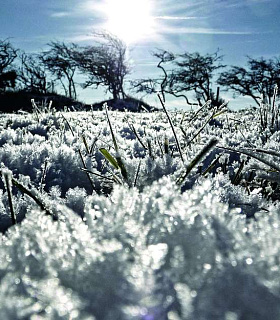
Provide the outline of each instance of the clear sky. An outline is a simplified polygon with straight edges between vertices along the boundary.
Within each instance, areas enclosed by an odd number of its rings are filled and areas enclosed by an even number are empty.
[[[166,49],[177,53],[198,51],[203,54],[215,52],[219,48],[224,56],[224,63],[228,65],[244,65],[247,55],[257,58],[262,56],[268,58],[280,55],[280,0],[143,0],[25,0],[0,0],[0,39],[10,38],[15,47],[19,47],[27,52],[35,52],[46,48],[46,44],[53,40],[78,43],[82,45],[91,43],[91,30],[101,28],[110,30],[126,40],[130,49],[130,58],[133,65],[133,72],[130,77],[135,78],[151,77],[157,73],[156,62],[150,53],[156,48]],[[89,90],[80,93],[81,100],[91,102],[102,99],[101,93],[93,90]],[[237,105],[235,100],[231,105]],[[226,93],[227,98],[232,96]],[[178,105],[184,103],[177,101]]]

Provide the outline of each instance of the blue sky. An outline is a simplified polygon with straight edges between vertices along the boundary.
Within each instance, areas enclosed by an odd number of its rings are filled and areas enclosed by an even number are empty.
[[[224,63],[228,65],[244,65],[247,56],[268,58],[280,55],[280,0],[173,0],[146,0],[149,5],[149,14],[153,21],[153,28],[130,44],[130,57],[133,64],[133,71],[131,78],[151,77],[158,72],[151,52],[156,48],[167,49],[178,53],[186,51],[190,52],[213,53],[219,48],[224,56]],[[91,43],[91,30],[105,27],[108,19],[108,13],[104,3],[110,0],[50,0],[46,1],[38,0],[1,0],[0,9],[0,39],[9,38],[14,45],[28,52],[32,52],[45,49],[47,43],[53,40],[76,42],[82,45]],[[102,99],[101,92],[88,90],[80,93],[81,99],[88,102]],[[141,19],[141,13],[137,5],[142,0],[129,0],[133,4],[129,10],[136,8],[138,15],[130,12],[126,13]],[[114,0],[114,4],[120,2],[120,6],[126,3],[122,0]],[[147,22],[143,17],[142,25],[144,29]],[[120,23],[125,24],[123,16]],[[235,100],[231,105],[237,105]],[[224,96],[231,97],[228,93]],[[178,105],[182,103],[177,101]]]

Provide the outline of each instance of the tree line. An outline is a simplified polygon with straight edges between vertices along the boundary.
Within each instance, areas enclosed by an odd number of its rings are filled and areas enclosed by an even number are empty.
[[[114,100],[127,98],[125,82],[128,75],[132,71],[127,57],[128,49],[124,42],[113,35],[105,32],[94,32],[95,39],[92,45],[80,46],[74,43],[68,43],[53,41],[48,44],[48,49],[42,52],[34,54],[28,54],[18,49],[15,49],[9,40],[0,40],[0,93],[12,90],[20,90],[29,92],[46,94],[54,92],[58,84],[63,88],[65,96],[77,100],[76,79],[78,73],[83,74],[86,80],[80,85],[84,88],[91,87],[96,88],[103,87],[105,91],[111,93]],[[247,57],[247,63],[246,67],[223,65],[223,58],[218,51],[212,54],[201,54],[197,52],[192,53],[186,52],[177,54],[164,50],[157,50],[151,54],[158,60],[157,66],[161,71],[161,75],[156,78],[144,78],[130,81],[129,91],[136,93],[151,94],[159,92],[177,97],[183,97],[188,105],[202,105],[211,99],[213,105],[220,105],[223,101],[220,96],[220,87],[226,91],[232,91],[235,96],[239,95],[251,97],[258,106],[264,103],[271,103],[276,85],[280,86],[280,58],[275,57],[270,59]]]

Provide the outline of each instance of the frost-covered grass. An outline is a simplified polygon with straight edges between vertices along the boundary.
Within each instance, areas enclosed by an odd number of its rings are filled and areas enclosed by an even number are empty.
[[[136,114],[112,112],[98,112],[23,114],[0,114],[0,157],[2,182],[0,182],[0,229],[2,233],[0,240],[0,320],[22,319],[175,320],[247,320],[280,319],[280,203],[279,177],[280,139],[278,106],[264,106],[259,110],[220,113],[218,110],[207,110],[207,106],[198,113],[165,112]]]

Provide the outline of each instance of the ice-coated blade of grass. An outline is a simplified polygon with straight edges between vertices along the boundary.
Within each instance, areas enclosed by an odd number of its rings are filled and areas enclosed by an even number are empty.
[[[60,115],[62,116],[64,120],[67,124],[71,132],[73,137],[75,137],[74,131],[73,130],[69,122],[63,114]],[[83,165],[84,169],[87,169],[82,153],[80,149],[78,149],[78,151],[81,161]],[[92,188],[94,190],[95,188],[91,178],[88,172],[85,171],[86,174]],[[89,151],[87,147],[87,144],[86,146],[87,152]]]
[[[46,179],[46,176],[48,164],[48,160],[46,159],[44,163],[44,166],[41,178],[40,185],[40,192],[42,193],[43,191],[44,183]]]
[[[101,133],[101,129],[99,133],[96,137],[95,137],[91,145],[90,150],[90,154],[92,154],[94,150],[96,144],[98,140]]]
[[[167,137],[165,135],[164,144],[164,152],[165,154],[169,154],[169,141]]]
[[[184,182],[188,175],[195,166],[200,162],[201,162],[204,157],[218,142],[218,140],[214,138],[215,139],[210,140],[210,142],[205,146],[204,147],[191,162],[187,167],[186,170],[186,172],[181,175],[177,180],[176,182],[179,186],[180,185]]]
[[[211,115],[202,126],[194,135],[188,142],[187,140],[187,146],[189,146],[192,142],[203,130],[210,121],[215,117],[216,113],[216,111],[214,110]]]
[[[222,155],[221,153],[208,167],[202,174],[204,176],[208,174],[206,173],[209,173],[215,166],[218,162],[220,158]]]
[[[225,114],[223,113],[227,112],[227,110],[222,110],[213,115],[212,119],[213,119],[221,115],[221,114]]]
[[[279,86],[275,85],[274,90],[272,102],[271,109],[272,118],[271,119],[271,128],[274,129],[274,123],[277,117],[276,118],[277,111],[275,107],[276,107],[276,99],[278,92],[278,87]]]
[[[96,176],[104,179],[110,181],[116,181],[113,179],[105,176],[92,171],[87,169],[81,168],[80,168],[82,171],[92,174]]]
[[[211,105],[212,101],[211,100],[207,100],[205,104],[201,106],[202,107],[198,109],[194,115],[190,120],[189,123],[193,122],[196,118],[199,113],[203,110]]]
[[[145,150],[149,149],[145,146],[145,145],[142,140],[139,136],[134,126],[134,125],[129,123],[128,119],[126,119],[126,120],[128,124],[128,125],[133,132],[136,138]]]
[[[10,180],[12,184],[13,185],[19,189],[22,193],[27,195],[35,201],[35,202],[41,209],[43,211],[48,215],[52,216],[55,219],[54,215],[48,210],[46,206],[39,198],[39,197],[34,194],[34,192],[33,192],[27,188],[15,179],[12,177],[11,176]],[[3,170],[0,170],[0,176],[3,178],[4,175]]]
[[[116,152],[120,151],[119,150],[118,146],[113,130],[110,119],[108,111],[108,107],[106,102],[104,105],[106,114],[107,120],[110,130],[114,146]]]
[[[105,165],[106,168],[111,175],[113,180],[118,184],[123,185],[123,181],[121,181],[121,180],[111,169],[111,168]]]
[[[162,146],[157,135],[156,136],[156,141],[159,147],[161,155],[163,156],[164,155],[163,151]]]
[[[256,155],[255,153],[247,151],[248,150],[240,149],[238,150],[233,148],[220,146],[216,146],[217,148],[229,151],[235,152],[237,153],[246,155],[255,159],[264,164],[277,171],[278,172],[280,172],[280,167],[274,163],[273,163],[270,161],[262,158]]]
[[[78,151],[81,161],[83,165],[84,169],[87,169],[86,164],[83,157],[82,153],[80,149],[78,149]],[[95,189],[93,182],[88,172],[85,171],[86,174],[91,185],[93,190]]]
[[[242,150],[238,150],[239,152],[251,157],[274,169],[279,172],[280,172],[280,167],[275,163],[273,163],[273,162],[266,159],[262,158],[257,155],[246,150],[240,149]]]
[[[244,167],[245,163],[244,159],[241,163],[239,168],[234,177],[232,181],[233,184],[236,185],[240,182],[241,178],[241,173]]]
[[[153,155],[152,151],[151,140],[149,137],[147,140],[147,142],[149,155],[151,159],[153,159]]]
[[[41,112],[38,107],[37,104],[36,104],[34,99],[31,99],[32,109],[36,116],[38,124],[40,122],[39,115],[40,113],[41,115]]]
[[[133,187],[136,187],[137,182],[140,170],[141,164],[141,160],[140,160],[138,165],[134,180]]]
[[[164,111],[166,115],[172,130],[176,143],[178,151],[180,155],[180,157],[183,163],[184,163],[184,160],[181,148],[178,140],[177,135],[175,131],[175,129],[170,117],[165,107],[165,104],[161,97],[159,93],[157,94]]]
[[[182,118],[181,119],[179,125],[180,127],[182,125],[185,118],[186,112],[183,112]]]
[[[66,117],[61,113],[61,115],[64,120],[69,128],[71,132],[73,137],[75,136],[74,133],[74,132],[71,125],[70,124]]]
[[[273,156],[280,157],[280,153],[273,150],[269,150],[258,148],[251,148],[253,149],[248,149],[249,151],[263,153]]]
[[[111,123],[108,111],[108,107],[106,102],[104,105],[106,114],[107,120],[110,130],[112,137],[113,142],[116,153],[116,160],[118,167],[120,170],[124,181],[128,183],[128,174],[124,163],[119,153],[119,149],[116,138],[115,137]]]
[[[12,175],[11,171],[10,171],[6,169],[2,170],[2,178],[5,185],[8,196],[8,200],[10,209],[12,224],[15,225],[16,223],[16,216],[14,210],[13,202],[12,189]]]
[[[99,150],[104,157],[114,168],[118,170],[119,168],[120,170],[120,168],[116,159],[112,156],[108,150],[104,148],[100,148]]]
[[[90,153],[90,149],[87,142],[85,137],[83,133],[81,136],[81,137],[85,147],[86,151],[89,156]]]
[[[180,130],[181,130],[185,138],[187,139],[187,134],[183,127],[181,126],[180,125]]]
[[[124,162],[123,163],[122,159],[119,154],[117,154],[116,159],[119,167],[121,171],[122,176],[124,180],[124,181],[128,182],[128,175]]]

